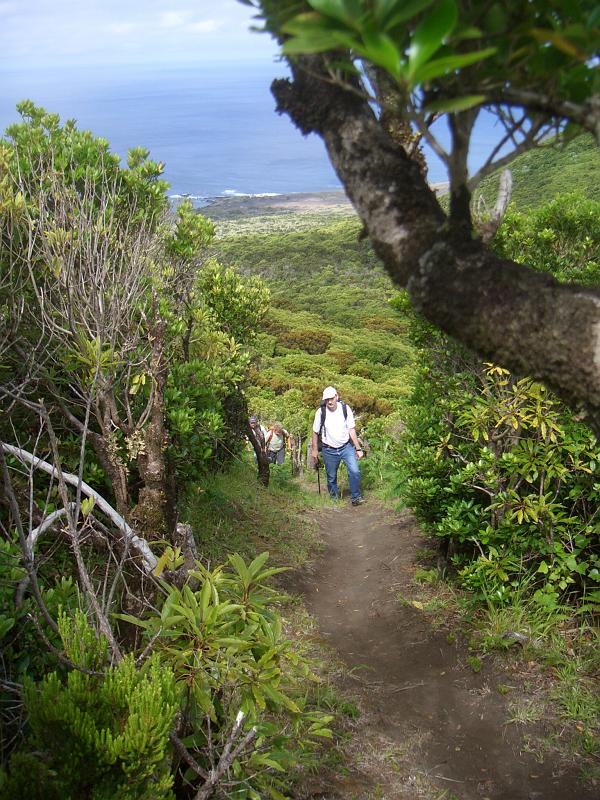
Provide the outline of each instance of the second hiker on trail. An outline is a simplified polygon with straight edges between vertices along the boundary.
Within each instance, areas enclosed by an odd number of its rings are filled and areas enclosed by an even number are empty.
[[[330,496],[337,500],[339,496],[337,474],[340,462],[344,462],[347,469],[352,505],[357,506],[365,502],[361,496],[359,459],[363,458],[363,452],[355,430],[355,419],[351,408],[341,401],[335,388],[329,385],[323,392],[322,403],[315,413],[312,438],[312,451],[313,465],[317,466],[319,452],[321,445],[327,478],[327,485]]]
[[[267,450],[267,456],[270,463],[282,465],[285,459],[286,443],[289,438],[289,434],[280,423],[273,423],[269,428],[265,436],[265,443]]]

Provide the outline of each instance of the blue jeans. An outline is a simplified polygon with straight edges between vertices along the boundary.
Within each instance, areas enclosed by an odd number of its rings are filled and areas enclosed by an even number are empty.
[[[338,448],[334,448],[323,444],[322,452],[327,478],[327,485],[329,493],[333,498],[338,498],[339,492],[337,481],[337,474],[340,462],[343,461],[347,469],[349,486],[352,500],[358,499],[361,495],[360,484],[360,471],[355,449],[350,439],[346,444]]]

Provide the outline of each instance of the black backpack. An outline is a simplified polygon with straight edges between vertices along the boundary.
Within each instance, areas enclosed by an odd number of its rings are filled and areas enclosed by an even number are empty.
[[[324,401],[320,404],[321,412],[321,418],[318,436],[318,451],[321,452],[323,444],[322,441],[322,434],[325,423],[326,413],[326,401]],[[345,403],[340,400],[341,405],[343,410],[344,420],[347,420],[347,407]]]

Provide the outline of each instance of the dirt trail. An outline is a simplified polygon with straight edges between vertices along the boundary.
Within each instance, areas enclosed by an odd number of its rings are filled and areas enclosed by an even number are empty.
[[[319,512],[318,517],[326,544],[325,550],[295,582],[323,636],[354,671],[369,711],[363,724],[360,720],[355,735],[365,737],[365,747],[375,750],[389,749],[381,764],[400,775],[393,785],[382,776],[378,794],[360,788],[360,778],[346,781],[345,789],[330,789],[326,797],[355,798],[459,798],[465,800],[592,800],[593,795],[579,785],[573,770],[563,770],[554,756],[547,756],[542,764],[523,749],[522,728],[506,724],[508,700],[495,687],[512,681],[484,662],[481,672],[476,675],[466,662],[468,653],[464,645],[448,643],[447,631],[434,631],[425,612],[399,604],[393,595],[404,590],[410,594],[417,548],[424,546],[422,536],[408,513],[395,517],[387,510],[370,503],[357,509],[346,505]]]

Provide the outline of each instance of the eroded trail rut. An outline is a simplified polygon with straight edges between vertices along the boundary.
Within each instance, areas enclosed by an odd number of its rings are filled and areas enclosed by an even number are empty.
[[[512,680],[495,672],[485,662],[480,673],[475,674],[465,661],[468,655],[465,645],[448,643],[448,630],[434,630],[427,615],[418,609],[398,603],[394,596],[399,592],[411,592],[416,550],[423,545],[422,536],[409,513],[395,517],[387,510],[370,503],[360,508],[344,506],[319,512],[318,519],[326,545],[325,550],[298,579],[296,587],[304,597],[308,609],[316,619],[322,636],[354,671],[370,709],[366,723],[358,726],[357,735],[365,738],[365,746],[380,748],[392,745],[383,763],[401,777],[389,784],[382,778],[377,795],[347,782],[345,790],[336,789],[331,797],[444,798],[507,800],[588,800],[594,796],[579,785],[573,770],[563,769],[551,755],[541,763],[523,748],[522,729],[506,724],[509,702],[496,688],[500,682]]]

